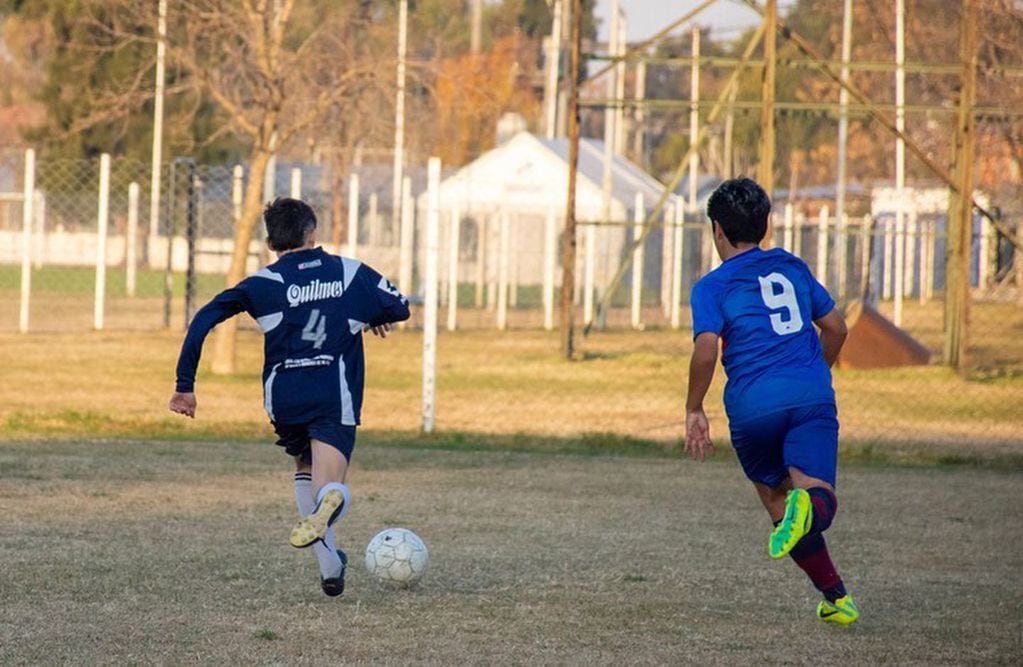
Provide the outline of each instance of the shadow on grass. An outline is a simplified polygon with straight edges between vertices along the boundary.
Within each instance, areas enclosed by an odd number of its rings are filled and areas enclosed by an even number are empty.
[[[38,439],[77,440],[116,439],[178,441],[266,441],[275,439],[270,426],[262,422],[184,422],[182,418],[120,415],[96,412],[67,410],[51,413],[20,412],[11,414],[2,423],[3,439],[34,440]],[[645,458],[682,458],[681,442],[643,438],[617,433],[595,432],[569,436],[558,436],[530,433],[499,434],[495,433],[443,431],[427,434],[411,431],[360,429],[359,446],[466,451],[514,452]],[[979,451],[970,451],[970,442],[955,450],[925,442],[842,441],[838,458],[844,463],[917,467],[976,467],[1023,472],[1023,453],[981,449],[984,443],[976,443]],[[726,444],[721,442],[709,459],[714,460],[735,460],[734,451]]]

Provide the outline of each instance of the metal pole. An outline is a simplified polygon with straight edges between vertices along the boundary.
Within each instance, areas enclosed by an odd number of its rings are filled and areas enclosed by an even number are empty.
[[[905,215],[904,210],[905,188],[905,143],[901,135],[896,137],[896,200],[895,223],[895,248],[893,284],[893,323],[897,326],[902,326],[905,267]],[[896,0],[896,127],[900,134],[905,131],[905,31],[904,27],[905,11],[904,0]]]
[[[684,208],[682,200],[677,200],[674,209],[675,216],[673,230],[674,239],[672,273],[672,296],[670,321],[672,329],[678,329],[681,324],[681,314],[680,310],[683,278],[684,238]]]
[[[441,163],[439,158],[431,157],[428,162],[428,183],[425,250],[426,262],[424,289],[423,360],[423,415],[422,428],[425,433],[430,433],[434,430],[435,418],[436,369],[436,348],[438,305],[438,296],[437,292],[439,261],[438,253],[439,237],[439,194]]]
[[[158,7],[157,48],[155,84],[153,132],[151,175],[150,204],[149,238],[155,238],[158,232],[160,205],[162,146],[164,106],[165,72],[166,28],[167,0],[159,0]]]
[[[22,259],[20,293],[19,322],[19,331],[27,334],[29,327],[30,300],[31,290],[31,260],[32,230],[34,195],[35,165],[35,154],[34,149],[28,148],[25,153],[23,193]]]
[[[126,295],[133,298],[136,294],[137,245],[138,211],[140,189],[137,181],[129,184],[128,195],[128,214],[127,218],[125,259],[126,265]]]
[[[399,0],[399,24],[395,129],[392,192],[392,236],[396,235],[403,221],[402,212],[402,193],[403,181],[405,113],[406,58],[407,50],[407,18],[408,4],[407,0]]]
[[[845,87],[841,87],[839,95],[840,113],[838,128],[838,154],[836,196],[836,221],[837,227],[835,237],[838,298],[842,300],[846,297],[848,269],[846,265],[848,244],[846,221],[846,195],[849,93]],[[842,42],[842,65],[840,77],[842,82],[848,82],[850,70],[852,25],[852,0],[844,0]]]
[[[352,258],[357,257],[358,247],[360,189],[359,176],[357,173],[352,173],[349,179],[348,206],[347,255]],[[400,289],[404,290],[407,286],[402,284]]]
[[[794,216],[794,208],[791,202],[787,202],[784,208],[784,223],[783,245],[784,249],[791,253],[794,252],[793,236]]]
[[[828,234],[829,208],[825,205],[820,208],[818,219],[817,255],[816,260],[816,277],[819,282],[826,286],[828,283],[828,249],[829,243]]]
[[[109,213],[110,154],[102,153],[100,163],[100,170],[97,221],[97,241],[95,277],[94,314],[94,329],[102,330],[104,326],[104,317],[106,274],[106,248]]]
[[[557,126],[558,90],[560,51],[561,51],[562,11],[564,0],[553,0],[552,14],[553,12],[551,34],[547,43],[545,92],[544,99],[546,111],[545,118],[545,134],[548,139],[555,139]]]
[[[290,197],[294,199],[301,199],[302,193],[302,170],[296,167],[291,169],[290,192]]]
[[[615,133],[614,149],[615,153],[620,155],[625,153],[625,99],[626,65],[625,60],[621,59],[617,65],[615,75],[615,88],[614,99],[616,103],[615,110],[615,123],[614,127]],[[627,19],[623,11],[619,20],[615,51],[615,55],[620,58],[624,58],[627,48]]]
[[[636,68],[635,95],[636,105],[634,115],[634,144],[633,151],[636,161],[640,164],[645,164],[646,143],[645,138],[645,125],[646,119],[644,105],[641,103],[645,100],[646,88],[646,72],[647,66],[645,60],[640,60]]]
[[[574,354],[574,327],[573,294],[575,287],[576,243],[576,191],[580,130],[578,81],[580,70],[581,32],[581,0],[570,0],[570,39],[569,68],[566,74],[568,107],[568,125],[569,151],[565,225],[563,241],[563,250],[561,300],[561,351],[563,358],[571,360]]]
[[[411,192],[411,179],[407,176],[402,179],[402,209],[400,243],[400,254],[399,279],[401,283],[401,291],[405,294],[412,294],[414,277],[413,273],[414,268],[415,208]]]
[[[758,181],[769,196],[773,198],[773,172],[775,148],[774,106],[775,98],[776,45],[777,33],[777,0],[766,0],[764,19],[764,62],[762,86],[761,129],[758,174]],[[772,242],[772,230],[769,226],[763,243],[769,246]]]
[[[447,331],[455,331],[457,327],[457,316],[458,296],[460,240],[461,214],[456,200],[450,214],[449,243],[449,258],[447,312]]]
[[[510,229],[509,215],[506,209],[502,209],[499,215],[499,223],[498,274],[497,308],[496,321],[497,329],[504,331],[507,327],[507,317],[509,282]]]
[[[644,245],[638,244],[633,252],[632,282],[631,299],[631,324],[633,329],[639,330],[643,328],[641,316],[642,298],[642,287],[644,268]],[[644,198],[642,192],[637,192],[634,199],[633,237],[637,239],[642,232],[645,214]]]

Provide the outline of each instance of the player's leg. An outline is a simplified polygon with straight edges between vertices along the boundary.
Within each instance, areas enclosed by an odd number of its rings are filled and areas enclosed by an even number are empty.
[[[794,488],[786,507],[798,505],[806,507],[809,520],[804,523],[805,533],[788,553],[826,599],[818,605],[817,614],[824,621],[846,625],[858,620],[859,613],[831,559],[823,533],[832,524],[837,508],[837,498],[834,492],[837,464],[838,425],[835,405],[823,405],[793,410],[793,427],[786,438],[784,456]]]
[[[295,547],[305,547],[322,538],[331,525],[342,518],[351,502],[350,491],[344,482],[355,440],[355,427],[330,422],[315,423],[310,426],[310,440],[312,455],[312,481],[315,494],[316,506],[313,512],[301,520],[292,531],[290,542]]]
[[[779,484],[772,486],[758,482],[754,482],[754,486],[760,499],[768,513],[772,521],[776,524],[780,522],[785,512],[786,500],[788,492],[792,489],[792,482],[788,477]]]
[[[312,545],[319,567],[322,588],[327,595],[334,596],[340,595],[344,589],[344,575],[348,557],[337,548],[333,531],[329,527],[323,538]],[[300,519],[315,511],[315,500],[313,490],[311,456],[307,449],[306,455],[295,456],[296,471],[294,481],[294,493]]]

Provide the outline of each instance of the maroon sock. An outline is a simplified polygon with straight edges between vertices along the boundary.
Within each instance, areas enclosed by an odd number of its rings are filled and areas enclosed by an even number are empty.
[[[813,521],[811,526],[810,533],[821,533],[826,530],[830,526],[837,511],[837,498],[833,492],[828,489],[821,487],[811,487],[807,491],[810,497],[813,508]]]
[[[831,559],[823,536],[819,532],[805,535],[789,553],[796,563],[807,575],[816,588],[831,602],[847,594],[842,581]]]

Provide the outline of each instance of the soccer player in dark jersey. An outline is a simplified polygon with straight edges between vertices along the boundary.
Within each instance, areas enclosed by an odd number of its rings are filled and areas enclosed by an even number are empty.
[[[727,378],[724,399],[734,451],[775,525],[767,544],[770,557],[777,559],[789,554],[824,596],[816,611],[822,621],[846,625],[856,621],[860,614],[830,558],[823,534],[831,523],[837,508],[835,489],[839,424],[830,368],[834,364],[847,334],[845,322],[825,288],[820,285],[802,260],[780,248],[761,250],[759,244],[766,234],[771,204],[766,192],[755,182],[745,178],[724,181],[710,197],[707,208],[716,249],[723,263],[694,284],[691,296],[694,348],[689,371],[685,446],[692,458],[702,461],[712,448],[703,402],[713,376],[720,339],[723,365]]]
[[[360,420],[364,383],[363,330],[385,338],[391,324],[409,318],[408,302],[390,282],[368,266],[350,258],[331,255],[316,245],[316,218],[312,209],[302,201],[279,197],[264,210],[268,246],[280,259],[221,293],[197,312],[189,327],[178,359],[176,389],[168,405],[171,411],[194,418],[197,404],[193,386],[204,339],[219,322],[244,311],[256,320],[264,335],[264,406],[282,447],[296,460],[294,491],[300,519],[288,538],[291,545],[300,548],[313,546],[319,563],[322,588],[328,596],[343,593],[347,556],[337,547],[331,526],[342,517],[352,500],[345,479]]]

